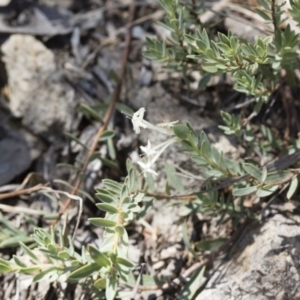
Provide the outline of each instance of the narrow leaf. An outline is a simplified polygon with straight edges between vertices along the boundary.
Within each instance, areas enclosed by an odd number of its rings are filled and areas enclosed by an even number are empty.
[[[99,141],[105,141],[114,137],[115,136],[115,132],[111,130],[108,130],[104,131],[101,135],[99,139]]]
[[[254,192],[258,189],[257,188],[256,186],[250,186],[252,187],[239,188],[235,188],[233,191],[233,195],[236,196],[245,196]]]
[[[133,268],[135,264],[128,260],[128,259],[121,257],[117,257],[116,262],[119,264],[121,264],[129,268]]]
[[[262,172],[255,166],[251,164],[247,163],[246,163],[242,165],[244,166],[243,167],[246,172],[254,178],[259,181],[262,179]]]
[[[97,206],[97,208],[103,211],[110,213],[118,213],[118,209],[114,206],[106,203],[99,203],[95,205]]]
[[[95,272],[98,271],[100,271],[100,268],[98,264],[96,263],[90,263],[78,269],[71,273],[68,277],[68,279],[73,280],[77,280],[88,277],[89,276]]]
[[[278,186],[277,185],[270,187],[271,188],[265,187],[261,188],[257,190],[256,195],[259,197],[265,197],[269,196],[275,192],[278,188]]]
[[[194,299],[199,288],[203,285],[204,281],[203,279],[205,270],[205,266],[200,270],[195,271],[191,278],[190,279],[185,285],[183,289],[180,293],[179,295],[179,299],[183,300],[187,300]]]
[[[180,124],[176,125],[174,125],[173,128],[174,134],[178,137],[183,140],[187,139],[189,136],[190,132],[187,126]]]
[[[169,182],[178,192],[183,193],[185,191],[182,183],[179,177],[176,173],[176,172],[175,168],[171,165],[170,164],[166,164],[165,167],[165,171]]]
[[[99,265],[103,267],[107,267],[111,265],[111,263],[109,259],[101,252],[98,249],[91,245],[89,245],[88,248],[88,250],[93,260]]]
[[[195,246],[197,250],[204,251],[213,251],[219,248],[226,240],[225,238],[215,238],[217,239],[212,239],[202,240],[195,243]]]
[[[107,277],[106,282],[106,294],[105,292],[106,298],[107,300],[111,300],[115,299],[115,297],[117,290],[117,279],[115,274],[114,274],[111,276]]]
[[[24,243],[21,242],[19,243],[23,251],[34,260],[34,261],[39,262],[39,259],[37,257],[33,252],[33,251],[28,248]]]
[[[91,221],[89,222],[96,226],[105,227],[113,227],[117,225],[117,222],[103,218],[91,218],[87,220]]]
[[[291,199],[291,198],[294,194],[298,186],[298,179],[296,176],[291,182],[290,187],[289,185],[289,189],[287,193],[287,198],[290,199]]]

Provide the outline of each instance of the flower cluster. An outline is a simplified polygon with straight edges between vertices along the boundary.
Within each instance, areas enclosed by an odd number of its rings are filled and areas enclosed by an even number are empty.
[[[133,126],[135,133],[140,134],[140,128],[149,129],[171,136],[171,138],[164,142],[156,146],[152,147],[151,142],[148,140],[147,146],[142,146],[140,147],[144,154],[147,158],[147,162],[145,163],[141,161],[138,162],[139,166],[142,168],[144,176],[146,177],[148,172],[149,173],[154,175],[158,175],[152,168],[154,164],[159,157],[165,149],[173,143],[177,141],[177,139],[174,135],[172,129],[173,125],[177,123],[177,121],[173,122],[165,123],[157,125],[153,125],[145,120],[144,119],[145,108],[141,108],[133,114],[132,120]]]

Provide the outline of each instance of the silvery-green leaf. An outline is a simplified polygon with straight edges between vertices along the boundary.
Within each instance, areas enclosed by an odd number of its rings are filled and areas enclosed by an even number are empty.
[[[12,267],[11,267],[10,263],[1,258],[0,259],[0,274],[2,273],[4,273],[2,274],[7,273],[12,271]]]
[[[91,218],[89,219],[90,223],[91,223],[96,226],[105,227],[113,227],[117,225],[117,222],[103,218]]]
[[[216,64],[211,64],[205,63],[207,64],[202,64],[202,69],[207,72],[210,73],[217,73],[218,71],[218,67],[217,69]]]
[[[25,274],[37,274],[35,273],[40,272],[41,268],[41,266],[28,266],[30,267],[25,267],[20,269],[19,272]]]
[[[165,170],[169,183],[180,193],[184,193],[184,191],[185,191],[182,183],[179,177],[176,173],[176,172],[175,168],[171,165],[170,164],[166,164],[165,166]]]
[[[121,192],[122,186],[121,184],[115,181],[109,179],[105,179],[102,181],[106,188],[110,190],[111,190],[117,194],[119,194]]]
[[[197,250],[204,251],[213,251],[218,249],[226,240],[225,238],[217,238],[215,239],[208,239],[199,241],[195,243],[195,247]]]
[[[88,248],[88,250],[92,258],[99,266],[106,267],[110,266],[111,264],[110,260],[108,259],[106,255],[99,251],[98,249],[91,245],[89,245]]]
[[[119,209],[118,211],[117,207],[114,206],[106,203],[99,203],[95,205],[97,206],[97,208],[103,211],[110,213],[118,213]]]
[[[26,268],[27,266],[25,263],[21,261],[18,257],[14,255],[13,258],[15,263],[19,266],[23,268]]]
[[[106,278],[106,289],[105,293],[106,297],[107,300],[114,300],[117,290],[117,279],[115,274],[112,274]]]
[[[101,289],[105,289],[106,287],[106,278],[99,278],[101,279],[97,279],[94,283],[94,287],[100,290]]]
[[[103,202],[109,204],[116,204],[118,202],[118,198],[114,195],[113,195],[110,193],[107,192],[103,193],[99,192],[97,193],[96,194],[97,198]]]
[[[36,262],[39,262],[39,260],[37,256],[35,255],[33,251],[29,249],[26,245],[21,242],[19,243],[23,251],[29,256]]]
[[[234,188],[233,193],[234,196],[245,196],[254,192],[258,189],[257,188],[256,186],[250,186],[252,187],[238,188]]]
[[[77,280],[88,277],[89,276],[93,274],[94,272],[99,271],[101,267],[96,263],[90,263],[72,272],[68,277],[68,279],[73,280]]]
[[[275,192],[277,190],[279,186],[275,185],[276,186],[267,187],[259,188],[256,193],[257,196],[260,197],[265,197],[269,196]]]
[[[287,198],[290,199],[291,199],[291,198],[294,194],[296,190],[298,187],[298,180],[297,176],[291,181],[288,192],[287,193]]]
[[[172,128],[175,135],[181,139],[184,140],[188,138],[190,134],[190,132],[187,126],[180,124],[176,125],[175,124]]]
[[[291,174],[289,171],[276,171],[268,173],[265,182],[266,184],[270,184],[279,182],[284,180],[288,178]]]
[[[186,282],[181,292],[180,291],[179,298],[177,299],[186,300],[195,299],[196,294],[199,289],[203,285],[205,281],[204,278],[205,266],[200,269],[194,272],[190,279]]]
[[[257,167],[253,165],[248,163],[245,163],[242,165],[247,174],[251,175],[254,178],[259,181],[260,181],[262,177],[262,173]]]
[[[115,131],[111,130],[105,130],[101,135],[99,139],[99,141],[105,141],[109,139],[112,139],[115,135]]]
[[[267,168],[265,167],[263,167],[261,179],[261,181],[263,184],[266,180],[268,173],[267,172]]]
[[[117,257],[116,262],[119,264],[121,264],[127,267],[128,268],[133,268],[135,264],[128,260],[128,259],[121,257]]]
[[[58,272],[57,267],[53,266],[50,267],[40,271],[37,275],[34,276],[33,281],[34,282],[38,282],[43,280],[52,281],[50,282],[54,281],[50,279],[56,279],[58,275]]]

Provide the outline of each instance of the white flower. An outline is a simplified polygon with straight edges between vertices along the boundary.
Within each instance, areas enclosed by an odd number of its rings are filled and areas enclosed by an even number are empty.
[[[151,161],[148,161],[146,164],[141,161],[136,162],[138,163],[143,170],[144,177],[147,177],[147,173],[148,173],[152,174],[156,176],[157,175],[157,171],[156,173],[153,169],[151,169],[152,164]]]
[[[158,126],[152,124],[143,119],[144,118],[145,108],[140,108],[138,111],[133,114],[132,119],[133,127],[136,134],[139,134],[140,132],[140,128],[146,128],[154,130],[167,135],[174,135],[172,131],[170,130],[177,121],[173,122],[158,124]]]
[[[140,127],[145,128],[147,128],[147,125],[142,121],[144,121],[143,119],[145,111],[145,108],[141,108],[136,112],[134,113],[132,118],[132,122],[134,129],[135,133],[138,134],[140,133]]]
[[[150,141],[148,139],[148,143],[146,147],[142,146],[141,147],[142,151],[147,155],[148,159],[147,163],[144,163],[140,161],[138,163],[142,169],[144,171],[142,171],[145,177],[148,175],[145,173],[150,173],[154,175],[158,174],[151,168],[162,153],[165,149],[173,143],[177,141],[177,137],[174,137],[152,148],[151,145]]]
[[[141,149],[148,158],[152,157],[153,156],[157,153],[157,149],[156,151],[155,149],[151,147],[151,144],[149,140],[148,141],[147,146],[140,146]]]

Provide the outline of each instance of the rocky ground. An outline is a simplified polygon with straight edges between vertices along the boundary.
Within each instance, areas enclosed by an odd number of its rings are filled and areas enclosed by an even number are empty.
[[[246,151],[233,139],[228,139],[217,127],[220,121],[219,111],[235,105],[231,100],[239,98],[228,78],[214,78],[205,90],[198,92],[199,73],[193,72],[193,83],[188,89],[180,75],[142,57],[146,37],[166,37],[168,33],[155,22],[163,19],[163,11],[155,0],[136,1],[132,22],[131,1],[123,0],[108,1],[102,0],[42,0],[36,1],[12,1],[9,6],[0,7],[0,87],[0,257],[7,259],[20,251],[16,246],[19,241],[30,242],[30,234],[35,226],[48,227],[66,203],[66,199],[40,192],[47,185],[56,190],[71,192],[76,182],[74,172],[65,165],[79,166],[88,153],[82,144],[90,147],[104,117],[109,99],[116,91],[121,74],[123,82],[117,101],[134,111],[145,106],[147,121],[154,123],[178,120],[182,123],[189,121],[198,132],[205,130],[215,147],[231,158],[238,158]],[[195,299],[300,299],[299,283],[299,223],[297,202],[284,205],[281,198],[267,210],[260,220],[247,224],[223,255],[213,258],[203,278],[198,283],[196,289],[203,289]],[[145,217],[129,225],[130,243],[129,258],[138,265],[145,264],[144,272],[168,284],[205,258],[207,253],[193,256],[186,241],[186,235],[192,243],[207,238],[230,238],[235,229],[232,223],[219,224],[220,216],[211,217],[198,213],[188,219],[182,205],[171,199],[155,200]],[[86,178],[80,187],[84,192],[84,207],[75,241],[78,250],[88,243],[101,244],[102,229],[92,226],[86,219],[100,215],[100,211],[95,214],[94,191],[104,177],[120,181],[126,176],[125,165],[127,157],[136,162],[139,158],[139,146],[150,140],[154,143],[161,141],[161,137],[145,130],[138,136],[134,133],[130,120],[116,109],[106,127],[116,132],[112,145],[101,143],[96,147],[102,158],[88,164]],[[61,282],[52,285],[47,282],[33,283],[30,276],[8,274],[0,275],[0,299],[89,299],[81,287]],[[221,26],[250,41],[267,28],[252,12],[257,3],[251,0],[241,4],[236,1],[206,1],[207,12],[200,16],[202,21],[211,22],[218,20],[226,13]],[[166,151],[157,165],[158,177],[155,183],[156,193],[164,193],[167,184],[163,170],[167,163],[188,175],[182,178],[186,192],[198,187],[201,179],[187,155],[174,146]],[[173,289],[158,288],[138,292],[135,299],[191,299]],[[73,229],[78,215],[78,206],[72,202],[64,221]],[[124,74],[122,74],[123,56],[126,49],[126,37],[131,26],[131,43]],[[91,115],[87,109],[92,106],[98,109],[98,116]],[[239,32],[243,20],[244,31]],[[81,142],[76,144],[74,136]],[[186,219],[187,231],[183,226]]]

